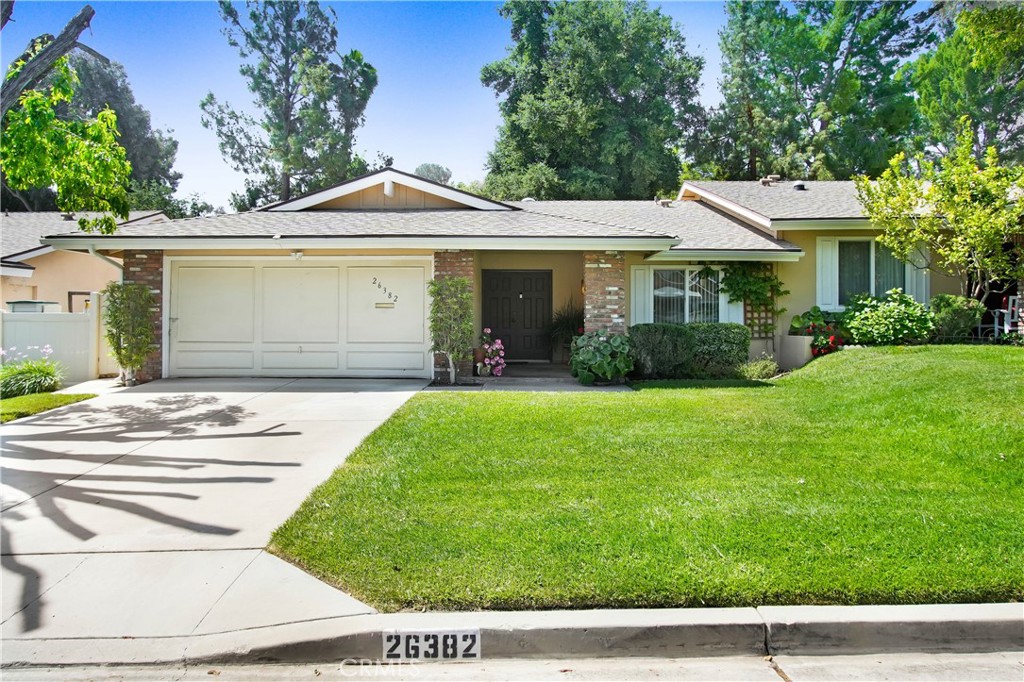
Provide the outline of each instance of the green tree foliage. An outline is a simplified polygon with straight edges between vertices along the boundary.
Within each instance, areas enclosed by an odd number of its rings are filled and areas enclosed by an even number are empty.
[[[980,163],[974,153],[975,142],[971,122],[965,117],[955,144],[947,156],[934,163],[919,156],[920,174],[911,172],[904,153],[896,155],[885,172],[874,182],[863,176],[855,178],[859,197],[870,220],[884,231],[878,239],[901,260],[911,262],[924,258],[931,269],[958,278],[963,295],[983,299],[998,282],[1024,278],[1024,255],[1019,237],[1024,234],[1024,167],[1001,166],[994,147],[989,147]]]
[[[194,193],[182,199],[174,197],[174,191],[167,185],[156,181],[152,181],[144,184],[132,181],[129,196],[132,210],[141,210],[162,211],[169,217],[173,219],[196,217],[213,214],[215,210],[213,206],[202,199],[198,193]]]
[[[325,10],[316,2],[269,2],[247,1],[245,17],[228,0],[220,0],[220,10],[229,44],[237,48],[243,60],[240,70],[254,96],[254,105],[261,113],[258,119],[218,101],[211,92],[202,100],[203,125],[216,131],[221,152],[234,168],[249,175],[244,192],[232,196],[233,205],[240,209],[320,189],[366,171],[367,163],[352,152],[355,130],[364,122],[364,111],[377,83],[377,72],[356,49],[342,56],[337,51],[338,34],[335,13],[329,8]]]
[[[135,385],[135,372],[142,367],[146,359],[154,349],[155,337],[151,316],[151,310],[155,303],[153,295],[149,288],[143,284],[112,282],[103,290],[103,316],[106,329],[106,339],[111,349],[111,353],[123,371],[123,378],[126,385]]]
[[[455,384],[457,376],[457,362],[471,359],[473,343],[473,295],[470,281],[464,277],[443,277],[428,282],[428,291],[431,298],[430,318],[429,322],[433,350],[444,355],[448,361],[450,383]]]
[[[728,22],[721,34],[721,46],[725,63],[722,82],[724,104],[713,113],[696,161],[705,173],[729,179],[751,179],[773,172],[812,179],[847,179],[860,172],[875,176],[885,168],[889,157],[912,146],[917,114],[909,83],[899,74],[899,64],[933,40],[930,25],[914,12],[911,0],[869,2],[800,0],[788,5],[777,2],[742,3],[737,0],[727,4]]]
[[[969,116],[974,126],[975,153],[980,159],[989,145],[996,145],[1006,162],[1024,162],[1024,61],[1024,44],[1019,37],[1024,34],[1024,7],[1015,3],[988,8],[983,7],[964,10],[956,16],[954,32],[933,51],[917,59],[911,71],[911,79],[919,95],[918,106],[928,126],[928,142],[942,151],[952,146],[957,138],[961,116]],[[994,52],[990,46],[1004,44],[1004,48]]]
[[[56,208],[71,213],[86,211],[109,213],[126,219],[129,207],[127,188],[131,165],[127,162],[124,148],[117,144],[117,117],[109,108],[99,111],[94,119],[66,121],[58,118],[58,108],[69,103],[72,99],[77,80],[65,57],[61,57],[52,68],[48,87],[22,92],[17,105],[10,110],[4,119],[0,149],[4,184],[15,190],[53,187],[56,192]],[[113,232],[117,222],[111,214],[99,218],[78,220],[80,229],[87,231]],[[11,79],[25,64],[25,60],[17,60],[8,72],[7,79]],[[36,51],[44,45],[37,43]]]
[[[445,185],[450,184],[452,174],[449,168],[434,163],[425,163],[416,167],[414,174],[420,177]]]
[[[677,149],[702,119],[696,91],[704,61],[687,53],[683,37],[668,17],[640,2],[601,0],[587,2],[508,0],[499,12],[511,22],[512,47],[506,57],[483,67],[481,78],[502,99],[499,105],[504,121],[488,161],[487,194],[497,198],[646,198],[675,185],[678,168]]]

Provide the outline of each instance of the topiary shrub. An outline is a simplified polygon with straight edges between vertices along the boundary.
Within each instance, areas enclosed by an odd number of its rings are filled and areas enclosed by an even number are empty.
[[[593,331],[574,338],[571,347],[570,369],[572,376],[577,377],[582,385],[589,385],[599,380],[609,382],[620,380],[633,369],[633,362],[630,356],[630,341],[627,335]]]
[[[630,346],[630,353],[634,363],[634,373],[638,378],[649,379],[669,379],[682,378],[685,373],[690,350],[691,335],[683,325],[659,323],[637,324],[629,328]]]
[[[946,294],[939,294],[931,298],[930,305],[935,327],[932,339],[934,343],[953,343],[962,342],[970,339],[974,331],[980,324],[986,309],[980,301],[962,296]]]
[[[736,377],[740,366],[748,360],[751,340],[751,330],[744,325],[733,323],[690,323],[683,325],[691,336],[686,378],[707,379]]]
[[[913,343],[922,343],[930,338],[934,328],[933,317],[931,311],[898,288],[888,291],[882,299],[866,295],[856,297],[848,307],[843,319],[852,343],[866,345],[891,345]]]

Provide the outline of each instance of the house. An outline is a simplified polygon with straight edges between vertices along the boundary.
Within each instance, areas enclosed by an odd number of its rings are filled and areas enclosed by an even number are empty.
[[[145,283],[159,296],[153,322],[162,340],[139,378],[178,376],[397,376],[432,378],[434,371],[429,337],[427,284],[432,277],[465,276],[473,282],[476,330],[489,326],[505,343],[508,361],[551,361],[552,349],[543,329],[553,311],[572,298],[585,304],[587,328],[623,332],[631,324],[656,321],[746,321],[743,302],[731,302],[719,286],[722,269],[735,262],[770,263],[792,293],[779,303],[789,311],[777,325],[777,330],[755,344],[755,351],[776,349],[792,315],[816,305],[839,310],[853,293],[901,286],[923,301],[933,292],[955,290],[955,283],[895,261],[873,238],[877,233],[862,215],[852,182],[807,182],[799,190],[788,183],[686,182],[675,201],[493,201],[389,168],[302,197],[245,213],[172,221],[155,233],[141,225],[123,224],[115,235],[66,234],[48,237],[43,243],[59,250],[94,251],[124,260],[124,280]]]
[[[95,214],[83,214],[76,216],[59,212],[5,212],[0,219],[0,306],[8,310],[10,301],[29,300],[50,301],[65,312],[78,312],[82,310],[90,292],[102,290],[110,281],[119,279],[121,272],[117,266],[86,253],[58,250],[39,242],[46,235],[77,230],[77,217],[91,217]],[[132,211],[124,225],[149,225],[170,220],[162,212],[146,211]]]

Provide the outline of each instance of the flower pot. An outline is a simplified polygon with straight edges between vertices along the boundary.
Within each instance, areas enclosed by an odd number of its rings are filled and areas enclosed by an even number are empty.
[[[781,369],[787,371],[801,367],[809,362],[812,358],[811,350],[812,336],[784,335],[781,340],[781,350],[778,361]]]

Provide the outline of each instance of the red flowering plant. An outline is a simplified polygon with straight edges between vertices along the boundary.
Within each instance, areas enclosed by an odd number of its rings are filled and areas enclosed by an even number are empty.
[[[817,357],[831,353],[840,350],[846,342],[842,333],[839,329],[837,323],[823,323],[825,324],[812,323],[806,331],[806,335],[812,336],[811,345],[811,351],[812,357]]]
[[[501,339],[492,339],[490,328],[486,327],[482,329],[481,340],[481,345],[484,357],[481,363],[478,363],[478,375],[485,376],[492,374],[495,376],[501,376],[504,370],[506,364],[504,359],[505,351]]]

